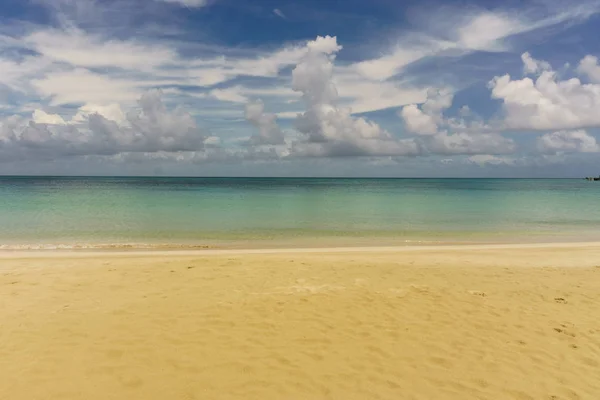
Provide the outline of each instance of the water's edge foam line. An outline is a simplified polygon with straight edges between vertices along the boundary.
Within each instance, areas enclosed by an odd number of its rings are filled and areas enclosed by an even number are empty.
[[[303,248],[280,248],[246,249],[168,250],[136,250],[132,251],[124,250],[91,251],[85,250],[0,250],[0,259],[56,258],[131,257],[176,256],[207,256],[240,255],[294,254],[345,253],[375,253],[379,252],[394,253],[415,252],[483,250],[538,249],[561,249],[570,248],[574,249],[600,247],[600,242],[561,242],[557,243],[498,244],[432,245],[434,246],[423,245],[419,246],[353,247]]]

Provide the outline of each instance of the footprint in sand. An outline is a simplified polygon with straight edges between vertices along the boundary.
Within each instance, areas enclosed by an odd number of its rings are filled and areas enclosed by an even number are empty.
[[[562,324],[563,328],[554,328],[554,330],[558,333],[562,333],[568,336],[575,337],[577,335],[564,329],[563,330],[564,326]]]
[[[467,292],[469,293],[469,294],[482,297],[486,297],[486,293],[482,291],[476,291],[472,290]]]

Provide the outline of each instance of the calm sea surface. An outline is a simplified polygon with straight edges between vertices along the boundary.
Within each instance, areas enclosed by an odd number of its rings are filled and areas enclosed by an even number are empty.
[[[505,241],[600,240],[600,183],[581,180],[441,179],[200,178],[71,177],[0,177],[0,244],[3,248],[141,244],[194,245],[272,241],[324,242],[330,240],[354,242],[367,239],[380,244],[452,241]]]

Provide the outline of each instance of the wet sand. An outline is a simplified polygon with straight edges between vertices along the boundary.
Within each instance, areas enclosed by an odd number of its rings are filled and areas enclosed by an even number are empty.
[[[152,252],[0,252],[0,399],[481,399],[598,399],[600,384],[600,243],[557,245],[451,246],[388,248],[302,249]]]

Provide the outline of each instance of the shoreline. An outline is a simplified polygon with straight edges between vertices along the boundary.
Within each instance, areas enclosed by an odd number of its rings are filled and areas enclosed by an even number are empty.
[[[354,248],[363,247],[424,247],[443,246],[504,245],[520,244],[535,245],[562,243],[575,243],[600,242],[600,232],[580,231],[581,232],[559,231],[551,233],[529,232],[515,232],[477,233],[469,232],[416,234],[412,235],[399,234],[373,235],[363,232],[356,232],[343,235],[324,235],[319,232],[309,235],[297,236],[282,234],[275,231],[268,237],[263,235],[240,237],[200,236],[194,239],[166,238],[129,238],[125,239],[113,238],[92,239],[85,237],[56,238],[48,237],[43,239],[21,238],[3,238],[0,242],[0,252],[31,252],[52,251],[75,252],[135,252],[233,250],[300,249]]]
[[[300,254],[320,254],[371,253],[447,252],[498,250],[573,249],[600,248],[600,241],[580,241],[576,242],[509,243],[461,244],[431,244],[388,246],[348,246],[326,247],[288,247],[282,248],[276,247],[252,248],[220,248],[183,249],[179,247],[169,248],[143,248],[69,249],[62,248],[56,249],[0,249],[0,259],[78,258],[112,257],[183,256],[215,256],[238,255]]]

